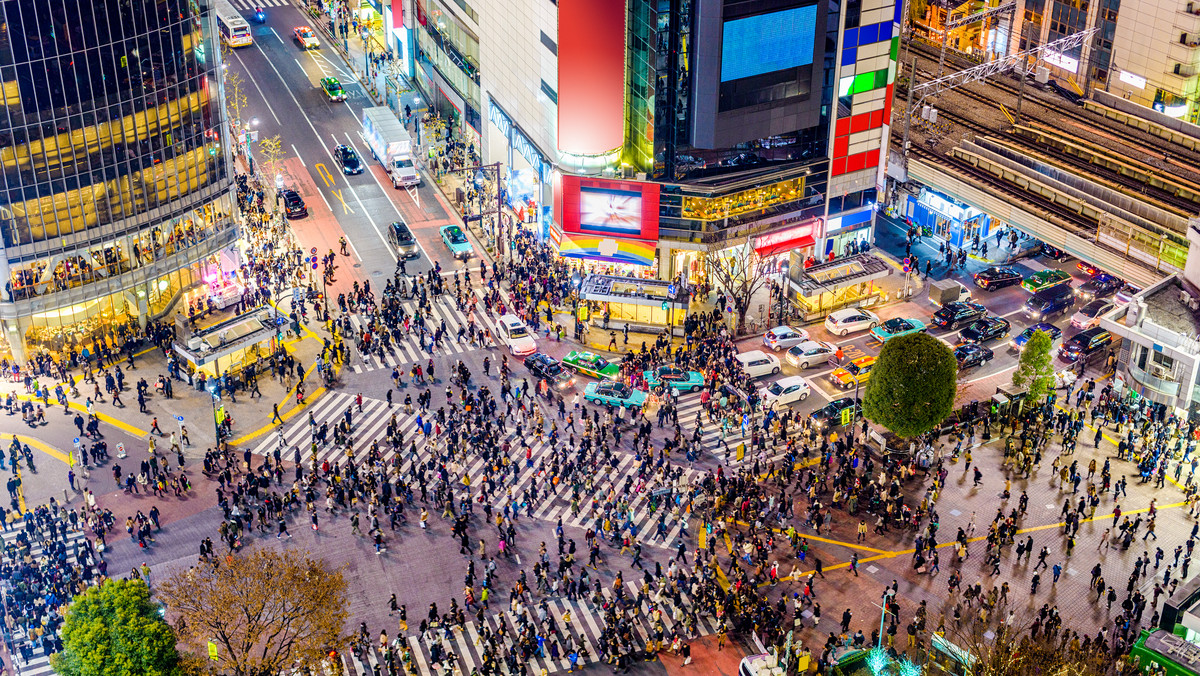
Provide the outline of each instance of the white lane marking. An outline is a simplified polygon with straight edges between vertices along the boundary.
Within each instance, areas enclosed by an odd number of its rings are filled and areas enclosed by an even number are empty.
[[[301,162],[303,167],[307,168],[307,164],[304,161],[301,155],[296,148],[294,144],[292,144],[291,147],[293,151],[296,156]]]
[[[993,373],[976,377],[965,381],[968,384],[989,378],[997,376],[1009,371],[1017,369],[1018,364],[1014,364],[1010,366]]]
[[[345,132],[348,141],[365,165],[365,155],[356,145],[353,137],[349,132]],[[414,234],[413,238],[426,260],[432,265],[433,261],[419,240]],[[366,168],[365,167],[364,172],[372,174],[371,175],[380,187],[381,191],[383,191],[389,202],[391,204],[391,199],[383,185],[378,179],[373,172]],[[400,221],[407,226],[409,225],[407,221],[399,211],[397,207],[396,209],[397,215]],[[444,273],[448,271],[443,271]],[[395,208],[394,203],[393,206]]]
[[[287,87],[287,82],[271,60],[266,58],[265,52],[256,43],[257,47],[280,80],[285,86],[297,109],[305,120],[329,158],[332,164],[336,165],[333,155],[321,138],[310,118],[299,103],[291,89]],[[348,189],[359,204],[362,211],[384,245],[384,249],[394,261],[398,260],[396,253],[392,248],[370,212],[366,209],[361,199],[352,186],[346,185]]]

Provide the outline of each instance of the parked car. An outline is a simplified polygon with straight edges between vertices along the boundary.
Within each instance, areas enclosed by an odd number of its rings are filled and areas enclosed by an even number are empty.
[[[840,426],[842,418],[842,411],[848,409],[852,410],[851,423],[861,415],[861,405],[852,397],[844,397],[830,402],[823,407],[810,414],[810,418],[817,429],[825,429]]]
[[[557,388],[566,388],[574,384],[574,378],[568,370],[559,362],[548,355],[539,352],[525,357],[524,364],[532,375],[540,379],[545,379]]]
[[[1102,299],[1098,299],[1092,301],[1077,311],[1071,318],[1071,325],[1076,328],[1085,329],[1091,328],[1098,325],[1100,317],[1116,307],[1114,303],[1110,301]]]
[[[865,384],[869,379],[876,357],[872,356],[864,356],[834,370],[830,375],[830,380],[834,385],[843,389],[851,389]]]
[[[763,343],[769,348],[777,352],[786,349],[803,342],[809,340],[809,333],[805,330],[787,326],[778,326],[766,332],[763,338]]]
[[[1085,301],[1107,298],[1117,294],[1125,285],[1124,281],[1112,275],[1105,273],[1098,273],[1075,289],[1076,296]]]
[[[993,266],[973,275],[974,284],[982,289],[992,292],[1005,287],[1019,285],[1024,281],[1022,275],[1014,269],[1010,267]]]
[[[1024,350],[1025,345],[1035,332],[1042,331],[1051,337],[1051,349],[1054,350],[1061,341],[1062,335],[1062,331],[1058,327],[1048,323],[1038,323],[1027,328],[1009,342],[1009,346],[1019,352]]]
[[[960,370],[979,366],[991,360],[994,355],[993,351],[987,347],[974,342],[958,346],[954,351],[954,355],[957,361]]]
[[[960,341],[966,343],[983,343],[990,340],[1006,338],[1010,331],[1011,325],[1007,319],[995,316],[988,316],[975,322],[960,332]]]
[[[652,387],[663,385],[682,391],[698,392],[703,386],[705,381],[702,373],[694,371],[689,371],[668,365],[663,365],[651,370],[644,371],[643,375],[648,384]]]
[[[879,317],[872,312],[859,308],[847,308],[834,311],[827,316],[825,322],[825,329],[834,335],[844,336],[852,332],[874,329],[880,322]]]
[[[1102,269],[1098,266],[1087,261],[1081,260],[1077,264],[1077,268],[1090,277],[1101,273]]]
[[[397,221],[391,223],[388,229],[388,238],[390,243],[396,247],[398,257],[402,259],[407,259],[418,258],[420,254],[419,246],[413,235],[407,225],[402,222]]]
[[[934,313],[932,323],[937,326],[954,330],[964,325],[986,316],[988,310],[981,304],[956,302],[947,304]]]
[[[604,380],[617,380],[620,373],[619,365],[591,352],[573,350],[564,357],[562,363],[567,368],[590,377]]]
[[[290,219],[303,217],[308,215],[308,210],[304,201],[296,191],[285,188],[282,192],[286,217]]]
[[[1093,327],[1082,332],[1075,334],[1062,345],[1059,351],[1059,356],[1066,361],[1075,362],[1082,359],[1085,363],[1089,363],[1105,353],[1112,342],[1112,336],[1108,331],[1100,327]]]
[[[452,224],[441,227],[440,231],[443,243],[456,259],[465,259],[473,255],[473,248],[465,234],[458,225]]]
[[[341,168],[344,174],[352,175],[361,174],[363,171],[363,164],[359,156],[352,147],[343,144],[335,147],[334,156],[337,163]]]
[[[643,407],[648,397],[645,391],[634,389],[623,383],[608,381],[601,381],[597,382],[590,382],[585,386],[584,397],[585,401],[600,405],[619,407],[623,405],[630,409],[639,410]]]
[[[746,374],[751,378],[757,378],[779,373],[781,369],[779,358],[774,355],[758,350],[753,350],[736,355],[737,359],[741,364]]]
[[[883,323],[871,330],[871,335],[883,343],[890,339],[913,333],[922,332],[926,330],[926,325],[920,320],[913,318],[895,318],[884,321]]]
[[[802,370],[824,364],[836,353],[837,347],[831,343],[820,341],[814,341],[810,340],[799,344],[789,349],[784,357],[789,364]]]
[[[1052,259],[1060,262],[1070,259],[1071,255],[1059,248],[1048,244],[1043,243],[1042,254]]]
[[[769,409],[777,410],[807,399],[811,391],[811,387],[802,376],[790,376],[782,378],[759,390],[760,397],[765,407]]]

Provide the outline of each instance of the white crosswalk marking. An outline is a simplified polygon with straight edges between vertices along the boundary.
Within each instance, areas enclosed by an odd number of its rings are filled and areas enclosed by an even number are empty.
[[[229,0],[236,10],[247,12],[253,12],[260,7],[264,8],[275,7],[283,7],[289,4],[287,0]]]
[[[353,359],[349,368],[357,374],[384,368],[388,369],[422,362],[436,355],[455,355],[483,348],[481,337],[474,343],[470,341],[469,333],[458,339],[459,328],[469,329],[470,323],[474,323],[478,334],[485,330],[490,331],[493,336],[497,335],[495,321],[480,307],[469,314],[460,311],[448,296],[432,302],[431,311],[425,318],[428,329],[423,338],[412,323],[408,334],[389,341],[381,359],[377,346],[373,347],[369,354],[359,354],[357,359]],[[369,319],[357,312],[348,317],[356,336],[369,327]],[[447,330],[433,355],[428,351],[431,332],[439,328],[444,321]],[[411,316],[418,312],[416,301],[406,301],[401,303],[406,313]],[[407,369],[400,369],[403,375]]]
[[[586,648],[587,660],[580,659],[580,665],[597,663],[600,655],[600,637],[604,624],[603,618],[590,602],[582,598],[572,599],[561,596],[546,599],[546,608],[560,630],[559,638],[546,638],[544,655],[532,654],[525,663],[531,673],[556,673],[566,671],[570,666],[567,651],[569,636]],[[473,620],[466,622],[462,630],[452,629],[448,639],[441,628],[423,634],[404,638],[401,643],[409,649],[412,662],[420,676],[440,676],[451,671],[451,660],[456,660],[463,674],[482,667],[485,644],[481,637],[482,629]],[[653,608],[662,610],[664,624],[670,628],[673,624],[674,604],[666,595],[660,603],[654,601],[654,593],[642,605],[643,612],[637,614],[632,623],[641,643],[645,643],[653,633],[653,617],[648,611]],[[512,613],[504,610],[484,616],[484,626],[495,637],[503,624],[506,639],[496,639],[512,647],[518,632],[518,620]],[[380,655],[372,647],[365,664],[351,655],[346,656],[347,672],[360,676],[371,676],[373,664],[383,664]],[[714,618],[702,616],[697,625],[698,634],[705,635],[715,632],[718,625]],[[440,644],[442,666],[435,667],[432,656],[432,645]],[[627,598],[637,599],[638,584],[629,580]],[[536,623],[541,601],[527,609],[530,618]],[[601,592],[606,600],[612,601],[616,598],[606,585]],[[558,642],[558,660],[551,659],[551,645]],[[506,666],[500,665],[501,673],[510,673]],[[690,599],[683,595],[684,602],[690,604]],[[402,656],[396,653],[397,666]],[[569,621],[564,618],[570,613]]]
[[[19,625],[14,624],[12,630],[12,643],[16,649],[13,658],[17,676],[49,676],[55,673],[50,665],[49,658],[41,646],[33,647],[28,661],[21,655],[21,646],[30,645],[25,630]],[[82,546],[87,535],[82,531],[69,531],[65,539],[67,563],[72,565],[78,562],[74,553],[76,545]],[[41,543],[31,542],[30,555],[35,561],[47,553]],[[16,534],[3,538],[2,546],[16,542]]]

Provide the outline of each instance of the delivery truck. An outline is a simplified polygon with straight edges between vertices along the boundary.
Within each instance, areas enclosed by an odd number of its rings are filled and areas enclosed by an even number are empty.
[[[363,110],[363,132],[364,140],[373,157],[383,165],[394,187],[415,187],[421,185],[421,179],[414,162],[412,140],[404,126],[388,107],[368,107]]]

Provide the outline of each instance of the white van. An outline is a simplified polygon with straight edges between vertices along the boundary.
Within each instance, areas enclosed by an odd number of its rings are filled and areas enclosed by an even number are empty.
[[[758,378],[779,373],[781,368],[779,359],[775,356],[759,350],[753,350],[735,355],[749,377]]]
[[[506,314],[499,318],[498,329],[500,333],[499,339],[510,351],[515,356],[526,356],[537,352],[537,345],[534,337],[518,316],[511,314]]]

